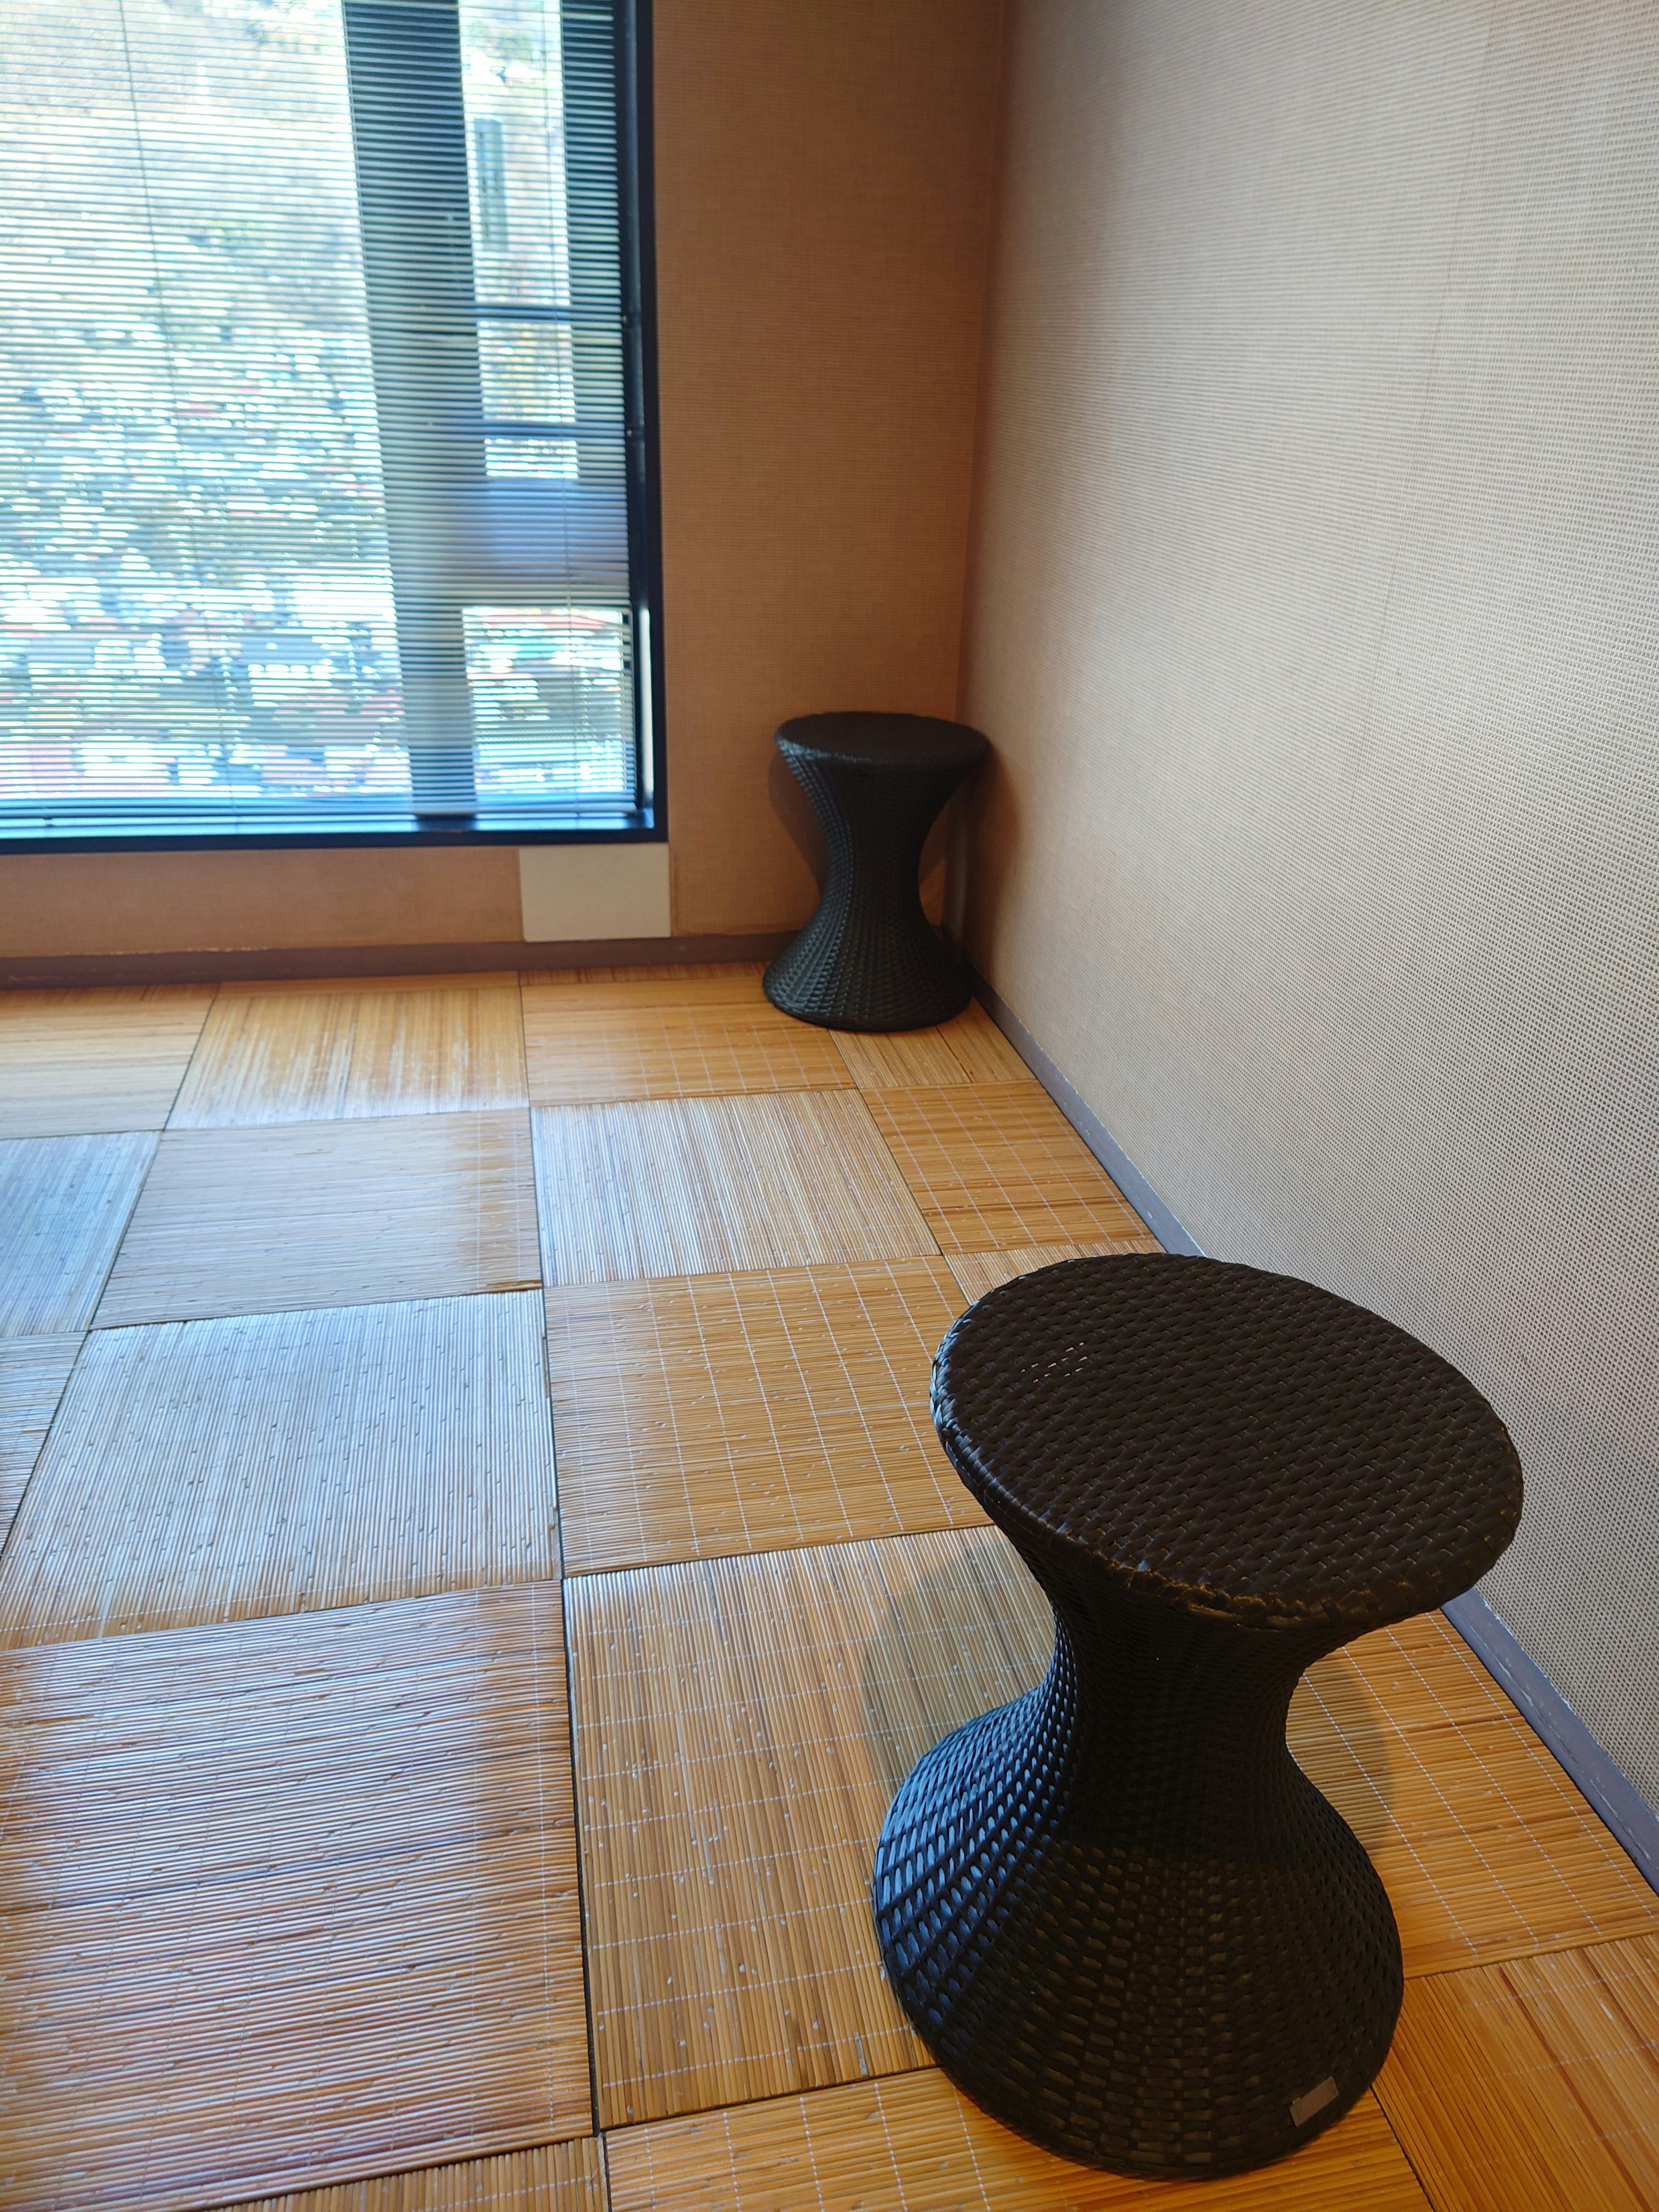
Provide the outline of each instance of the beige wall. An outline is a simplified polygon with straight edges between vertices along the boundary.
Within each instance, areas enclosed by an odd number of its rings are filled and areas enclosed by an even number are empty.
[[[793,790],[777,788],[769,737],[781,719],[815,708],[867,705],[950,714],[954,711],[981,313],[994,149],[1000,0],[657,0],[655,66],[667,717],[677,933],[757,933],[799,921],[814,897]],[[520,935],[516,855],[511,849],[477,848],[433,854],[356,851],[0,857],[0,951],[18,956],[338,945],[496,942]]]
[[[276,947],[489,944],[521,936],[518,854],[513,847],[477,847],[446,851],[406,852],[387,848],[335,851],[312,849],[14,855],[0,859],[0,953],[25,957],[128,952],[237,951]]]
[[[657,191],[665,623],[676,927],[687,932],[767,928],[803,919],[814,900],[812,877],[786,825],[789,793],[777,793],[771,732],[788,715],[847,706],[954,714],[986,242],[994,164],[1000,4],[985,0],[656,0]]]
[[[1638,1784],[1659,1797],[1659,1506],[1658,1024],[1659,726],[1659,13],[1607,0],[1563,9],[1543,0],[1011,0],[1005,147],[962,707],[999,749],[970,877],[969,939],[997,987],[1205,1250],[1312,1278],[1389,1315],[1466,1368],[1511,1425],[1528,1474],[1527,1518],[1486,1595]]]

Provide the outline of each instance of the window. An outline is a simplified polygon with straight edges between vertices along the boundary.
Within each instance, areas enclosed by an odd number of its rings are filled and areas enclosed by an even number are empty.
[[[0,577],[0,836],[25,841],[656,833],[659,770],[651,606],[655,516],[648,463],[635,26],[628,0],[8,0],[0,27],[8,313],[0,347],[0,453],[7,479]]]

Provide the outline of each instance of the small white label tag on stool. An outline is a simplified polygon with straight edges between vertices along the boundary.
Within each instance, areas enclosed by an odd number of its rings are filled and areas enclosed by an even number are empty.
[[[1291,2103],[1289,2110],[1293,2124],[1300,2128],[1336,2099],[1338,2093],[1334,2079],[1328,2076],[1313,2088]]]

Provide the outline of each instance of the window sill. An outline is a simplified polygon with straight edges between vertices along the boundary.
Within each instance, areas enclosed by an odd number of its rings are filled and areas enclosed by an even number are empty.
[[[384,847],[424,848],[460,846],[659,842],[668,835],[662,809],[612,807],[491,809],[483,816],[419,818],[395,810],[357,810],[319,820],[318,809],[250,811],[213,818],[204,812],[183,817],[136,820],[131,813],[72,817],[0,817],[0,854],[122,851]]]

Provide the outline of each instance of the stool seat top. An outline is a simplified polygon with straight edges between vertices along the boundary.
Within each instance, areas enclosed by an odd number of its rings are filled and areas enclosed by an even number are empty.
[[[911,769],[969,767],[981,760],[989,750],[988,740],[977,730],[949,720],[905,714],[850,711],[812,714],[787,720],[775,733],[778,747],[830,761],[878,768]]]
[[[1263,1628],[1338,1626],[1355,1633],[1423,1611],[1462,1591],[1490,1567],[1513,1536],[1522,1500],[1520,1464],[1505,1428],[1477,1389],[1443,1358],[1384,1319],[1308,1283],[1237,1265],[1170,1255],[1065,1261],[991,1291],[957,1321],[934,1359],[932,1409],[943,1443],[965,1483],[1011,1536],[1080,1564],[1083,1555],[1145,1600]]]

